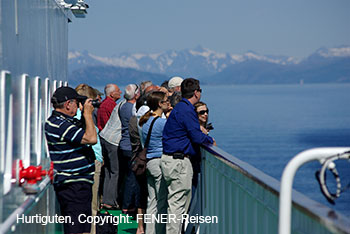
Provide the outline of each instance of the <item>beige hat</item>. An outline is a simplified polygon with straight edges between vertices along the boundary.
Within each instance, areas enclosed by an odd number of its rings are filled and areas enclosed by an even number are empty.
[[[173,88],[178,87],[176,86],[181,86],[181,84],[183,80],[183,78],[176,76],[174,78],[173,76],[170,80],[169,79],[168,86],[170,89]]]

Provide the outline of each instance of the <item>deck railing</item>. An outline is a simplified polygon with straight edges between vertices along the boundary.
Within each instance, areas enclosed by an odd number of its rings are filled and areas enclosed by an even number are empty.
[[[1,131],[0,138],[0,227],[0,233],[52,233],[56,229],[56,224],[50,223],[45,225],[37,219],[31,223],[24,224],[21,219],[17,219],[17,215],[21,217],[22,214],[29,217],[46,216],[54,217],[57,212],[56,202],[53,188],[48,177],[45,177],[43,181],[38,182],[39,186],[38,193],[34,195],[26,195],[18,185],[20,182],[17,176],[19,171],[18,160],[22,160],[24,168],[28,167],[31,164],[36,166],[40,165],[47,170],[51,167],[45,140],[43,126],[50,111],[50,98],[51,94],[50,90],[55,90],[57,81],[53,80],[51,83],[48,78],[42,80],[38,77],[29,77],[25,73],[14,81],[11,72],[2,70],[0,73],[0,127]],[[67,85],[67,83],[59,83],[62,85]],[[15,86],[12,84],[16,82]]]
[[[191,207],[190,215],[199,215],[211,217],[216,216],[219,222],[215,223],[202,223],[198,226],[191,224],[187,225],[186,233],[204,233],[209,234],[213,233],[218,234],[239,234],[243,233],[252,234],[278,234],[278,228],[279,193],[280,185],[279,181],[265,174],[257,169],[216,147],[202,147],[202,168],[200,178],[200,183],[195,195],[195,205]],[[294,190],[292,196],[292,222],[291,233],[299,234],[310,233],[350,233],[350,219],[345,217],[331,209],[312,200],[300,193]]]

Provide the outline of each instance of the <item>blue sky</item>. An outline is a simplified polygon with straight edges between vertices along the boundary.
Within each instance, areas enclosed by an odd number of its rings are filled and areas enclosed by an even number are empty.
[[[69,50],[86,50],[94,54],[102,56],[109,56],[123,52],[160,52],[171,49],[180,50],[195,47],[199,45],[220,52],[228,52],[241,54],[249,50],[264,54],[293,56],[302,58],[308,56],[320,47],[331,47],[343,45],[350,45],[350,0],[228,0],[109,0],[85,0],[90,5],[86,19],[74,19],[69,26]]]

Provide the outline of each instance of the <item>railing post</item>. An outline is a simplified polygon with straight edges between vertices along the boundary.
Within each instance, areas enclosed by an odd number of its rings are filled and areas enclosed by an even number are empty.
[[[284,170],[282,175],[280,192],[279,207],[279,227],[278,225],[279,234],[291,234],[291,213],[292,191],[292,187],[295,174],[298,169],[304,164],[311,161],[324,159],[330,156],[343,153],[349,151],[350,149],[349,147],[334,147],[332,148],[316,148],[304,151],[295,156],[287,165]]]
[[[41,159],[41,148],[42,140],[41,142],[42,134],[42,121],[41,117],[42,105],[41,106],[42,101],[40,89],[41,85],[41,80],[38,76],[30,79],[30,109],[31,107],[30,116],[31,114],[30,123],[30,163],[36,165],[40,165]]]

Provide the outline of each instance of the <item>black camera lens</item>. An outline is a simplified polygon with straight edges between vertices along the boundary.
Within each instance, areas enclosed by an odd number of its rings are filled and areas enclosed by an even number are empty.
[[[97,108],[99,107],[101,103],[100,103],[99,99],[94,99],[96,100],[91,100],[91,104],[94,105],[92,106]],[[85,103],[88,98],[89,97],[83,96],[85,97],[78,100],[83,106]]]
[[[208,130],[213,130],[214,128],[212,124],[213,123],[207,123],[206,128]]]
[[[96,100],[92,100],[91,102],[94,107],[97,108],[100,106],[101,102],[100,103],[99,99],[94,99]]]

